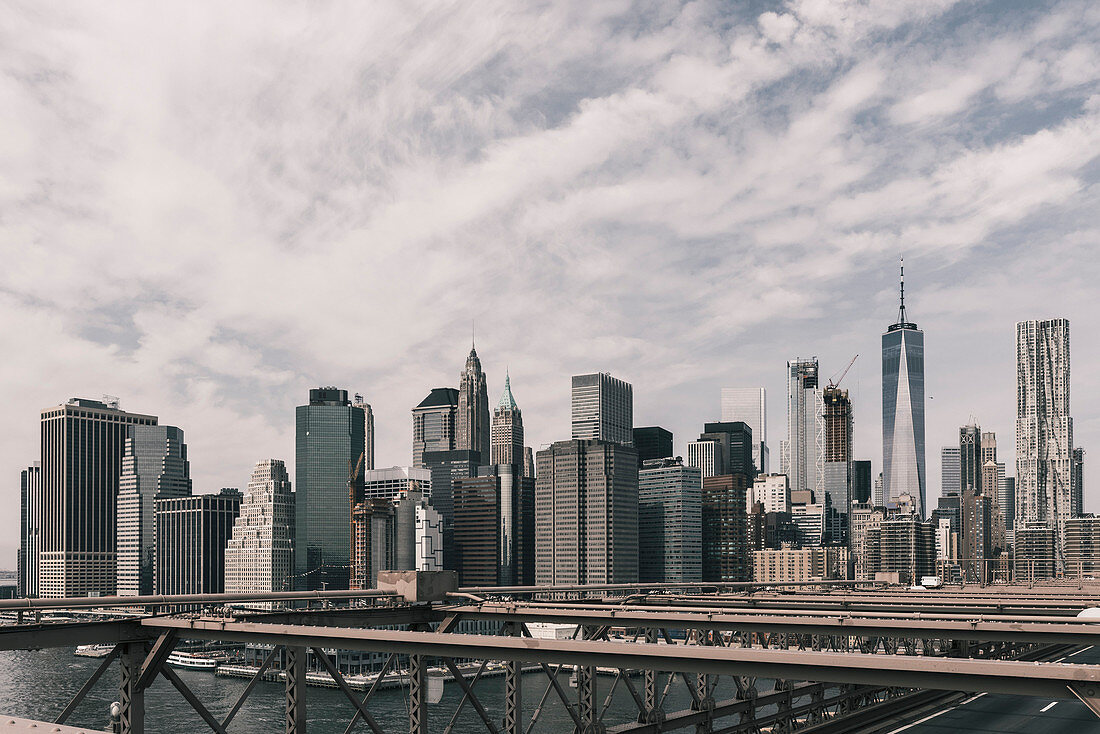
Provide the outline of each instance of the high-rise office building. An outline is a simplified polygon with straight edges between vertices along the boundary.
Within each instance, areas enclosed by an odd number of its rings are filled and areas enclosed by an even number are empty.
[[[993,505],[989,495],[985,494],[979,489],[969,487],[961,492],[961,514],[960,553],[965,581],[977,583],[988,583],[991,578],[992,568],[990,564],[994,549],[992,541],[994,516]]]
[[[362,474],[362,498],[382,498],[395,501],[402,495],[411,491],[422,493],[425,498],[433,498],[433,491],[432,474],[430,470],[422,468],[393,466],[393,467],[371,470]]]
[[[42,508],[41,463],[37,461],[21,471],[20,482],[20,544],[17,561],[18,570],[17,587],[17,595],[21,598],[31,598],[39,596],[38,583],[38,565],[41,530]]]
[[[748,473],[710,476],[702,479],[701,515],[702,531],[701,564],[703,581],[728,582],[749,581],[751,574],[751,559],[748,552],[748,532],[746,512],[747,496],[753,480]]]
[[[867,460],[852,461],[853,473],[852,485],[853,491],[853,501],[861,503],[870,503],[872,496],[872,474],[871,461]]]
[[[971,489],[982,490],[981,475],[982,464],[981,427],[971,424],[960,428],[959,437],[961,490]]]
[[[699,469],[703,478],[716,475],[721,473],[722,459],[721,446],[719,440],[702,439],[687,443],[687,465]]]
[[[780,473],[787,474],[791,481],[792,491],[811,489],[823,492],[825,428],[823,410],[823,395],[819,383],[819,367],[816,357],[811,359],[796,359],[787,362],[788,390],[788,437],[784,448]]]
[[[630,446],[633,442],[633,401],[631,384],[605,373],[572,376],[571,419],[573,440],[603,440]]]
[[[1065,533],[1065,571],[1067,575],[1075,578],[1094,577],[1100,572],[1100,517],[1085,516],[1067,519]]]
[[[685,582],[702,581],[701,559],[702,504],[700,471],[675,458],[661,458],[644,461],[639,472],[638,488],[639,498],[639,581],[644,583]]]
[[[426,466],[423,458],[425,453],[457,450],[457,432],[458,390],[451,388],[435,388],[412,410],[413,426],[413,447],[412,466],[422,468]]]
[[[664,428],[654,426],[652,427],[637,427],[633,428],[634,445],[639,454],[639,467],[646,461],[674,457],[673,440],[673,434]]]
[[[523,463],[524,475],[528,477],[535,478],[536,472],[536,467],[533,449],[529,446],[524,446]]]
[[[896,574],[900,583],[915,584],[924,576],[935,574],[936,545],[936,527],[930,522],[922,522],[915,513],[885,517],[877,522],[873,521],[866,527],[864,541],[864,573],[873,579],[877,573]]]
[[[896,504],[903,494],[911,495],[917,513],[922,518],[927,511],[925,460],[925,402],[924,335],[914,322],[908,320],[904,299],[904,280],[902,267],[900,307],[897,320],[882,336],[883,476],[883,494],[886,502]]]
[[[43,410],[41,416],[42,525],[39,558],[39,595],[43,597],[63,597],[114,594],[116,586],[116,500],[128,427],[135,425],[156,425],[156,416],[127,413],[120,410],[117,400],[108,403],[74,397],[63,405]]]
[[[226,488],[218,494],[206,494],[155,500],[156,548],[155,554],[154,593],[160,595],[224,593],[225,567],[225,552],[241,502],[241,495],[238,489]]]
[[[295,498],[284,462],[276,459],[265,459],[255,464],[225,550],[225,592],[230,593],[257,593],[293,590],[294,558],[293,550],[295,515]]]
[[[959,446],[945,446],[941,448],[941,496],[951,496],[960,494],[962,485],[961,450]]]
[[[745,422],[713,422],[704,424],[704,430],[697,441],[688,443],[688,465],[701,469],[703,477],[730,474],[742,474],[752,479],[756,474],[756,468],[752,458],[752,448],[754,441],[750,427]]]
[[[491,465],[480,467],[478,477],[458,479],[454,485],[454,545],[460,586],[496,586],[529,585],[535,583],[535,480],[523,475],[522,468],[516,465]]]
[[[1073,490],[1072,493],[1072,505],[1071,512],[1075,517],[1084,514],[1083,493],[1083,469],[1085,450],[1079,447],[1072,450],[1072,474],[1071,478]]]
[[[348,588],[349,580],[351,533],[351,505],[349,501],[349,485],[352,473],[365,453],[365,418],[363,408],[351,405],[346,390],[327,387],[310,390],[308,404],[296,408],[296,442],[295,563],[296,585],[305,590]]]
[[[854,433],[852,404],[848,392],[830,384],[823,392],[823,412],[825,427],[824,461],[822,482],[825,502],[830,508],[833,527],[829,531],[830,544],[847,545],[849,541],[849,519],[850,507],[853,497],[853,475],[852,456]]]
[[[492,422],[491,451],[491,463],[503,465],[523,465],[524,443],[524,433],[522,413],[515,400],[510,385],[510,376],[506,373],[505,388],[494,411]]]
[[[430,473],[431,491],[431,501],[433,508],[441,514],[444,531],[444,541],[443,552],[445,568],[449,570],[458,570],[455,565],[457,558],[453,544],[454,515],[453,508],[453,484],[460,479],[477,476],[478,469],[483,463],[480,453],[466,450],[449,450],[447,451],[430,451],[423,454],[422,461],[424,467]]]
[[[1015,527],[1016,497],[1016,479],[1013,477],[1005,477],[1001,489],[1001,494],[999,498],[999,504],[1005,517],[1006,531],[1012,531]]]
[[[631,447],[617,442],[598,440],[571,440],[556,442],[537,453],[536,501],[536,585],[634,583],[638,581],[638,477],[637,452]]]
[[[460,384],[458,392],[457,417],[456,426],[457,432],[456,449],[478,452],[483,458],[487,458],[490,452],[491,430],[486,377],[475,349],[472,344],[464,369],[460,375]]]
[[[995,432],[983,432],[981,435],[981,462],[983,466],[989,461],[997,462],[997,444]]]
[[[767,420],[766,389],[762,387],[753,388],[721,388],[721,421],[726,422],[743,422],[750,426],[755,442],[753,446],[753,460],[759,473],[768,473],[770,469],[767,429]]]
[[[764,513],[791,513],[791,498],[788,476],[780,474],[771,474],[769,475],[758,475],[753,483],[751,497],[751,504],[760,504]]]
[[[375,468],[375,427],[373,410],[371,405],[365,401],[362,395],[356,394],[353,401],[353,406],[363,410],[364,418],[364,458],[362,470],[371,470]]]
[[[1072,465],[1073,429],[1070,414],[1070,328],[1067,319],[1017,322],[1016,525],[1046,523],[1054,532],[1055,570],[1060,570],[1063,553],[1063,528],[1072,511]]]
[[[434,502],[432,471],[426,468],[394,467],[363,472],[362,485],[355,487],[351,499],[351,588],[374,588],[379,570],[442,570],[445,556],[445,525],[442,514],[430,502]]]
[[[116,548],[116,593],[123,596],[148,595],[154,592],[155,515],[154,500],[190,496],[192,491],[184,432],[177,427],[160,425],[133,425],[128,427],[117,499]]]

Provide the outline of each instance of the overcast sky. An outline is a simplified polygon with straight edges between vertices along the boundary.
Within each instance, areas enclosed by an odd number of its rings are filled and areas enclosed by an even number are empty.
[[[993,431],[1014,475],[1015,321],[1063,316],[1071,320],[1075,440],[1100,462],[1100,389],[1087,366],[1100,362],[1097,308],[1100,298],[1100,4],[1091,0],[1039,3],[902,0],[754,2],[412,2],[50,3],[0,2],[0,377],[4,406],[0,423],[0,566],[13,565],[18,536],[18,474],[39,455],[38,411],[74,396],[118,395],[124,407],[185,429],[196,492],[245,484],[254,461],[275,456],[293,464],[294,408],[314,385],[337,385],[362,394],[376,407],[378,466],[409,463],[412,407],[434,386],[457,385],[474,323],[494,405],[508,366],[531,446],[568,438],[569,375],[603,369],[634,384],[636,423],[673,429],[678,451],[718,414],[721,386],[767,386],[774,466],[786,431],[784,369],[787,358],[818,355],[826,377],[861,355],[846,381],[856,407],[856,455],[881,465],[880,333],[897,317],[897,257],[905,254],[909,313],[926,333],[929,503],[939,492],[939,450],[972,415]],[[1085,508],[1099,511],[1088,468]]]

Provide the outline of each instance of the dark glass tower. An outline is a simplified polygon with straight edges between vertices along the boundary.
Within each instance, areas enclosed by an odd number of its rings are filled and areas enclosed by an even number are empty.
[[[365,420],[363,408],[352,406],[346,390],[329,387],[309,390],[309,403],[296,408],[296,526],[295,549],[296,588],[307,590],[348,588],[349,580],[351,511],[349,493],[349,478],[365,449]]]
[[[898,319],[882,336],[883,478],[883,497],[887,504],[896,504],[900,495],[907,493],[913,498],[918,515],[923,517],[926,509],[924,335],[915,323],[908,321],[904,301],[904,271],[902,265],[901,298]]]
[[[664,428],[653,426],[655,427],[637,427],[633,429],[634,441],[638,454],[639,468],[645,460],[653,460],[673,457],[673,434]]]

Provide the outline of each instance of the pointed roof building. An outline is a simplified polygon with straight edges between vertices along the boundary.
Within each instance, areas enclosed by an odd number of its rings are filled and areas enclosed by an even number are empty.
[[[492,427],[492,463],[517,465],[522,468],[524,464],[524,434],[522,414],[511,391],[510,375],[506,373],[505,387],[494,413]]]
[[[457,422],[457,449],[481,452],[483,462],[488,458],[490,446],[490,418],[487,394],[486,377],[482,370],[475,346],[472,344],[464,369],[460,376]]]

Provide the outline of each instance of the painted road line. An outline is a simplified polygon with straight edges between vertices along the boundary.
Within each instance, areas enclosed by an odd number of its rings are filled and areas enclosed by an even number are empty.
[[[1067,657],[1072,657],[1087,651],[1093,648],[1093,646],[1089,646],[1068,655]]]
[[[1055,701],[1050,703],[1040,710],[1041,713],[1049,710],[1055,706],[1057,705],[1058,701]]]
[[[960,706],[965,705],[986,695],[986,693],[982,692],[958,704],[925,717],[917,721],[891,731],[887,734],[897,734],[937,717],[949,712]]]

